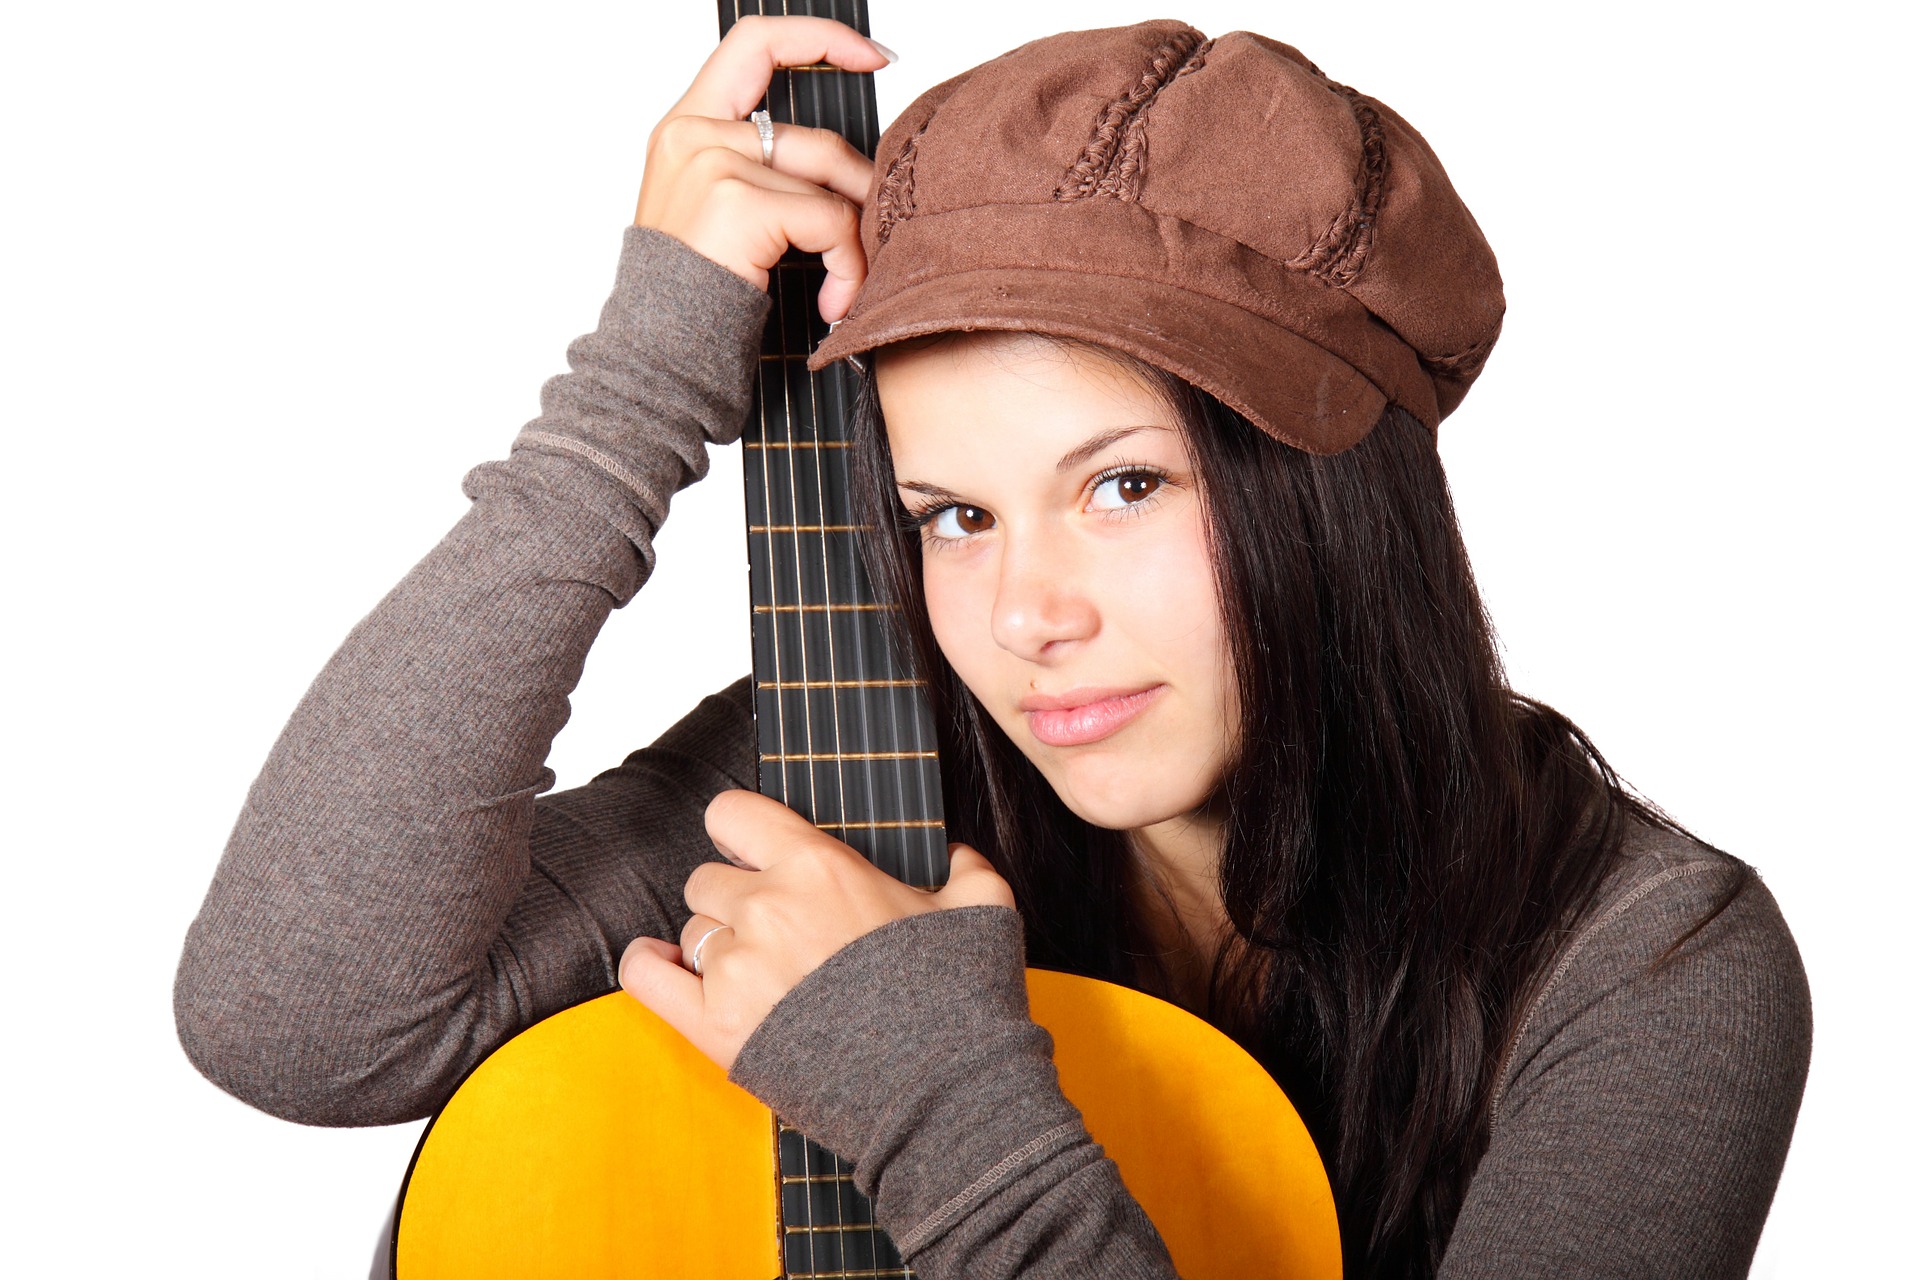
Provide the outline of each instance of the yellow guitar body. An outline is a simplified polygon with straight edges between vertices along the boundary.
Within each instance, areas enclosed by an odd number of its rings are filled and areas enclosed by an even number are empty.
[[[429,1125],[409,1174],[395,1231],[398,1280],[595,1280],[602,1277],[698,1277],[719,1280],[773,1280],[781,1274],[772,1115],[662,1021],[623,993],[614,993],[549,1018],[509,1042],[478,1067]],[[1032,1016],[1053,1035],[1061,1084],[1162,1235],[1184,1280],[1338,1279],[1341,1255],[1331,1193],[1314,1145],[1289,1101],[1260,1066],[1229,1038],[1177,1007],[1116,985],[1029,969]]]

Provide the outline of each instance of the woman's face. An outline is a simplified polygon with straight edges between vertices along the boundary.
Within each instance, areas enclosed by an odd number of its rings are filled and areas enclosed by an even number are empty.
[[[1076,815],[1102,828],[1134,830],[1183,819],[1209,799],[1229,759],[1238,720],[1237,692],[1224,639],[1197,478],[1174,415],[1136,374],[1098,353],[1022,334],[980,332],[882,353],[875,371],[901,500],[921,525],[925,598],[935,638],[957,674]]]

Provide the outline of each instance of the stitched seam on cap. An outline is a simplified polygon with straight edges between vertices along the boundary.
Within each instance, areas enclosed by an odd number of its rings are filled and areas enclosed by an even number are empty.
[[[1079,1121],[1070,1121],[1051,1129],[1005,1157],[894,1242],[903,1256],[912,1254],[923,1248],[987,1196],[995,1187],[1023,1165],[1036,1160],[1049,1147],[1062,1147],[1081,1127]]]
[[[1457,379],[1473,376],[1483,366],[1498,338],[1497,332],[1459,352],[1429,357],[1418,352],[1422,366],[1431,376]]]
[[[1097,193],[1128,201],[1138,200],[1147,154],[1147,125],[1151,115],[1151,108],[1158,96],[1157,92],[1154,100],[1136,112],[1126,124],[1114,163],[1098,185]],[[1209,39],[1203,41],[1187,57],[1167,82],[1176,81],[1204,66],[1206,57],[1214,42]]]
[[[1111,101],[1096,121],[1093,132],[1080,157],[1070,166],[1053,196],[1058,201],[1069,201],[1118,192],[1106,189],[1112,171],[1129,134],[1135,132],[1140,117],[1160,91],[1208,41],[1197,31],[1189,29],[1178,32],[1152,52],[1146,72],[1126,94]],[[1136,166],[1139,144],[1135,142]]]
[[[1360,135],[1362,156],[1352,201],[1309,249],[1284,263],[1342,289],[1351,284],[1363,268],[1372,243],[1386,184],[1388,161],[1383,130],[1377,112],[1356,90],[1320,77],[1348,106]]]
[[[876,197],[877,239],[881,246],[889,240],[895,225],[912,214],[915,185],[915,167],[919,142],[939,110],[937,106],[909,138],[890,165]]]

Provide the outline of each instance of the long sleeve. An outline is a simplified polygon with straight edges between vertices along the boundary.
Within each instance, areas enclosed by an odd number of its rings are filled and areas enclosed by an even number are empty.
[[[1712,908],[1738,868],[1729,858],[1673,838],[1664,838],[1630,863],[1560,956],[1532,1004],[1501,1075],[1489,1145],[1471,1183],[1440,1273],[1445,1280],[1555,1275],[1650,1280],[1717,1280],[1747,1275],[1786,1155],[1808,1070],[1812,1031],[1811,1002],[1801,958],[1773,897],[1758,880],[1668,958],[1668,950]]]
[[[464,484],[473,504],[457,525],[349,635],[301,701],[252,787],[181,957],[175,991],[176,1024],[189,1058],[221,1087],[274,1114],[316,1124],[389,1123],[428,1114],[489,1049],[540,1017],[614,986],[618,948],[638,934],[670,935],[685,914],[678,892],[688,870],[712,852],[700,832],[706,798],[752,780],[750,700],[744,684],[706,702],[658,743],[583,789],[535,801],[554,781],[544,761],[600,625],[644,583],[671,494],[705,473],[707,444],[737,438],[747,410],[767,296],[669,237],[636,227],[626,232],[614,287],[596,329],[568,347],[569,370],[542,388],[541,415],[522,430],[507,460],[476,467]]]
[[[926,913],[889,923],[843,948],[787,995],[742,1048],[730,1076],[822,1144],[854,1162],[856,1186],[874,1199],[877,1218],[919,1274],[929,1277],[1111,1277],[1115,1280],[1164,1280],[1175,1275],[1165,1245],[1058,1085],[1049,1034],[1028,1017],[1022,922],[1011,908],[975,907]]]
[[[1680,841],[1630,857],[1552,967],[1504,1069],[1496,1123],[1441,1268],[1450,1280],[1553,1276],[1722,1277],[1745,1275],[1784,1158],[1808,1064],[1811,1007],[1797,952],[1770,894],[1757,882],[1665,963],[1655,963],[1707,911],[1736,868],[1726,857]],[[855,1165],[856,1184],[875,1200],[877,1218],[928,1280],[1087,1276],[1167,1280],[1176,1273],[1160,1239],[1059,1088],[1048,1035],[1027,1018],[1020,925],[1011,910],[979,908],[925,914],[890,924],[849,945],[796,987],[745,1044],[732,1077]]]

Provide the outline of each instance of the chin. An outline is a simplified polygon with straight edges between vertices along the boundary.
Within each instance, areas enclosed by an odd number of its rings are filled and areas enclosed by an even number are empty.
[[[1072,768],[1051,767],[1034,762],[1070,812],[1093,826],[1111,830],[1134,830],[1159,824],[1193,812],[1205,805],[1210,791],[1198,781],[1169,777],[1165,767],[1155,769],[1150,761],[1137,768],[1098,768],[1093,760]]]

